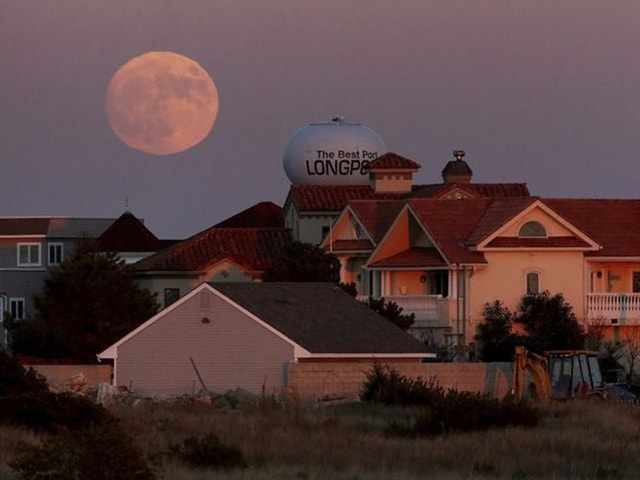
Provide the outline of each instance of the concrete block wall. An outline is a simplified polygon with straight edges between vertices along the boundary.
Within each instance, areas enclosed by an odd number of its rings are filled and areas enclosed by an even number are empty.
[[[508,394],[511,386],[511,363],[405,363],[381,362],[407,378],[429,380],[433,378],[440,386],[446,389],[452,388],[456,390],[485,393],[497,398],[501,398]],[[319,363],[309,362],[307,363],[289,363],[287,370],[287,387],[300,398],[327,399],[342,398],[357,399],[368,374],[372,368],[372,363],[323,362]]]

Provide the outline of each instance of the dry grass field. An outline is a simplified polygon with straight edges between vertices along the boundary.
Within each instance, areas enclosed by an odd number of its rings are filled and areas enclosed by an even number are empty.
[[[160,478],[187,480],[221,479],[228,480],[309,480],[332,479],[343,480],[496,478],[504,479],[640,479],[640,407],[592,403],[564,403],[544,407],[546,415],[538,427],[531,429],[513,428],[468,434],[455,434],[431,438],[404,438],[386,435],[385,428],[389,423],[406,421],[415,414],[416,408],[384,407],[360,404],[331,406],[280,405],[264,402],[234,410],[194,405],[150,403],[132,407],[117,407],[112,410],[151,460]],[[188,437],[201,437],[213,431],[224,444],[235,446],[242,452],[248,468],[223,471],[210,469],[194,470],[163,454]],[[7,464],[20,450],[20,442],[39,442],[38,436],[24,430],[2,427],[0,431],[0,479],[13,479]]]

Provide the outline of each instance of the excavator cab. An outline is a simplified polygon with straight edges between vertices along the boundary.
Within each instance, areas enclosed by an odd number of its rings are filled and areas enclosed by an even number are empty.
[[[598,395],[602,396],[604,392],[604,385],[598,361],[598,353],[589,351],[548,351],[543,355],[547,358],[553,399],[566,399],[583,396]]]
[[[544,401],[553,400],[564,400],[576,398],[583,398],[604,399],[606,395],[598,361],[598,353],[590,351],[546,351],[542,356],[528,351],[523,347],[517,346],[513,366],[513,386],[512,391],[516,398],[522,398],[526,396],[532,396]]]

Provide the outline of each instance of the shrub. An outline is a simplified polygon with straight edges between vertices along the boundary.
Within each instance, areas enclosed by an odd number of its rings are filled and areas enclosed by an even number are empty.
[[[495,399],[480,393],[459,391],[452,389],[445,391],[433,378],[427,382],[420,379],[410,379],[398,374],[394,369],[376,364],[368,375],[361,394],[361,400],[368,402],[382,403],[388,405],[417,405],[421,407],[420,413],[409,422],[389,424],[387,433],[412,436],[439,435],[456,432],[468,432],[512,425],[533,427],[537,425],[542,416],[541,412],[528,403],[507,398],[503,400]]]
[[[29,392],[44,392],[48,391],[46,379],[32,368],[26,369],[22,365],[17,358],[7,353],[4,349],[0,348],[0,397],[7,395],[17,394],[21,394]]]
[[[8,464],[19,480],[58,480],[81,479],[104,480],[120,479],[135,480],[153,480],[155,476],[141,452],[114,420],[92,427],[74,430],[61,428],[56,434],[49,437],[39,446],[24,445],[24,451]]]
[[[71,393],[57,393],[35,391],[30,393],[13,394],[0,397],[0,424],[22,426],[41,432],[52,431],[57,427],[62,426],[75,429],[102,424],[108,419],[109,415],[105,409],[91,400]]]
[[[222,469],[245,468],[247,465],[240,449],[234,446],[225,445],[215,433],[209,433],[200,439],[192,436],[185,439],[181,445],[172,445],[170,448],[170,455],[177,459],[187,466],[194,469],[204,469],[209,468]]]

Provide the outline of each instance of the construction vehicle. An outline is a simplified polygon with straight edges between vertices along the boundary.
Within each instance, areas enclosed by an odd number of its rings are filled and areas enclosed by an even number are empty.
[[[533,397],[542,401],[555,400],[584,399],[597,399],[601,400],[606,398],[604,385],[598,362],[598,352],[582,350],[546,351],[542,356],[529,351],[521,346],[517,346],[513,366],[512,394],[517,398]]]

